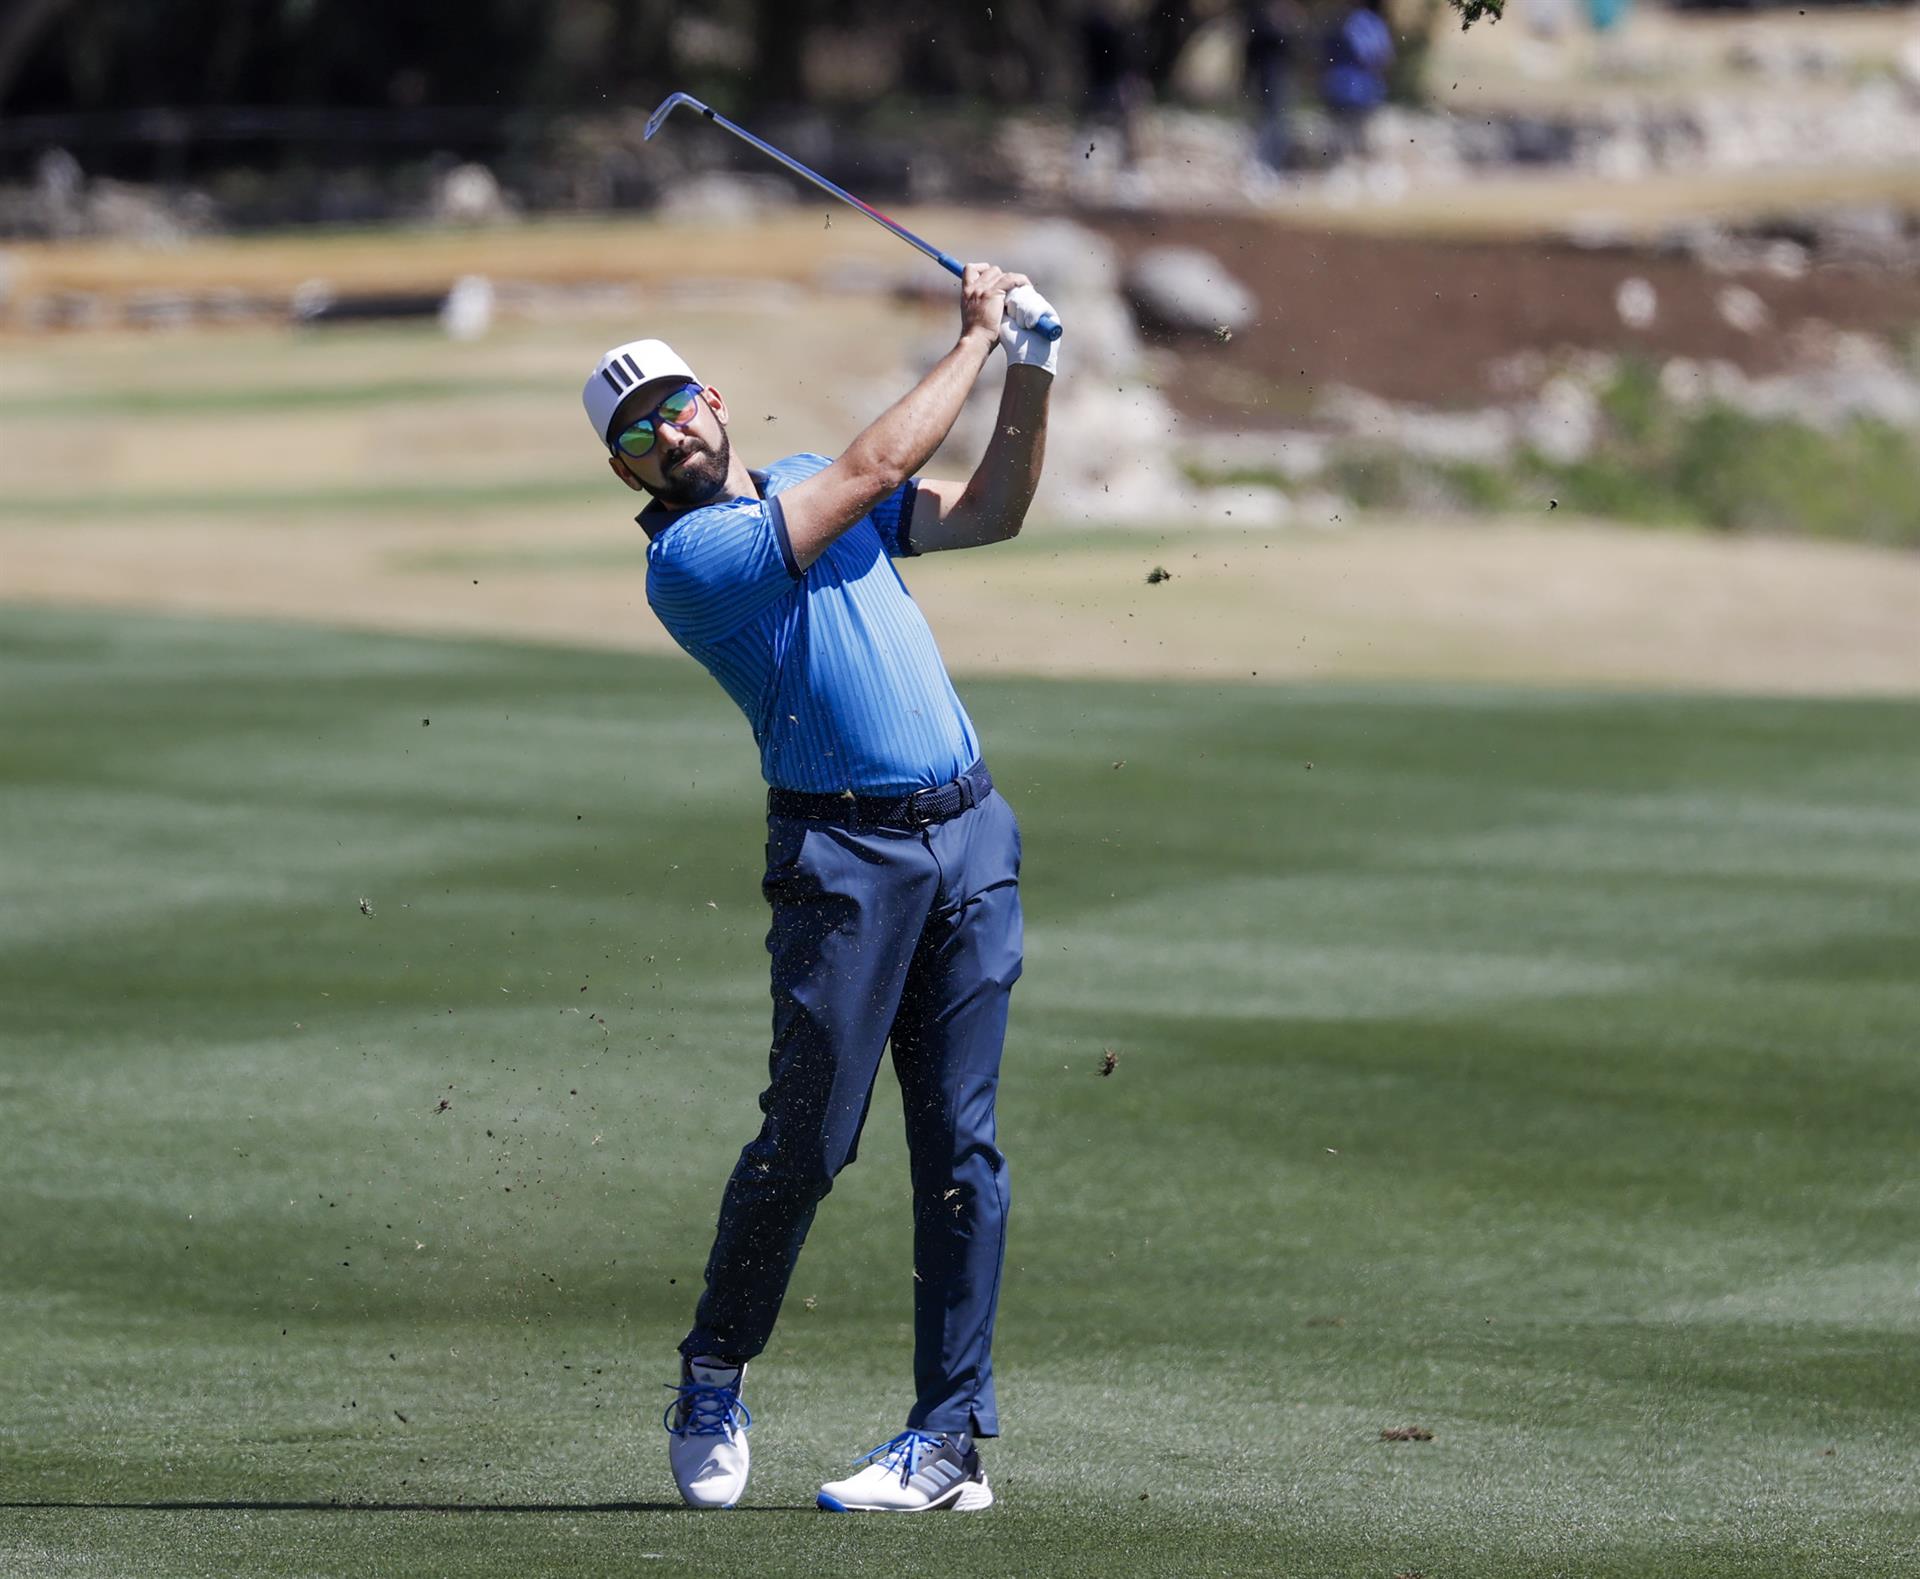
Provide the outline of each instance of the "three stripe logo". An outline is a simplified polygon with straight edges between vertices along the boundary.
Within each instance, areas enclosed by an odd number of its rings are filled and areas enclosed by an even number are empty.
[[[925,1467],[916,1478],[929,1482],[926,1490],[936,1494],[944,1490],[964,1473],[959,1467],[946,1460],[940,1460]]]
[[[616,394],[623,393],[635,387],[639,382],[639,370],[629,353],[610,363],[602,371],[603,377]]]

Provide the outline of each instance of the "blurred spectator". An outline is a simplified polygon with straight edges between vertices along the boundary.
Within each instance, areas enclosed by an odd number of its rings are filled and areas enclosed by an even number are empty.
[[[1366,152],[1368,124],[1386,96],[1387,75],[1395,54],[1392,36],[1384,17],[1385,0],[1361,0],[1339,17],[1324,39],[1320,85],[1322,100],[1333,120],[1343,156],[1361,155]]]
[[[1295,59],[1306,19],[1298,0],[1245,0],[1244,10],[1248,32],[1245,50],[1245,84],[1254,100],[1257,114],[1256,148],[1259,159],[1270,170],[1283,171],[1290,163],[1291,139],[1290,119],[1294,86]]]
[[[1137,120],[1139,106],[1145,94],[1145,83],[1138,64],[1132,33],[1111,0],[1094,0],[1080,19],[1088,118],[1094,125],[1111,128],[1119,139],[1121,168],[1130,170],[1137,156]]]

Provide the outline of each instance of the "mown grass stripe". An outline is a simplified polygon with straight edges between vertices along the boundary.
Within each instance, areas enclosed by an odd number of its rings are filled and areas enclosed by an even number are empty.
[[[920,1568],[1093,1575],[1812,1576],[1904,1572],[1920,1539],[1911,1260],[1920,1214],[1906,1134],[1920,1097],[1920,981],[1911,973],[1920,873],[1861,851],[1906,829],[1890,786],[1920,780],[1920,705],[1395,688],[1005,681],[963,687],[1026,834],[1028,949],[999,1096],[1014,1206],[998,1357],[1005,1436],[985,1448],[1001,1504],[976,1521],[824,1522],[810,1507],[817,1485],[898,1425],[909,1403],[912,1224],[898,1094],[883,1073],[857,1162],[824,1202],[773,1345],[751,1375],[756,1475],[744,1510],[696,1517],[675,1507],[652,1409],[688,1318],[722,1181],[757,1120],[768,1033],[758,785],[745,724],[693,665],[625,654],[13,609],[1,623],[0,924],[0,1197],[0,1572],[311,1575],[570,1571],[885,1577]]]

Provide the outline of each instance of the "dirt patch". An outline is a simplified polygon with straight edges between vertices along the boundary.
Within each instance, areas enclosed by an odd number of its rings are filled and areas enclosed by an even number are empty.
[[[1637,252],[1596,252],[1544,241],[1451,242],[1288,227],[1248,216],[1110,215],[1095,222],[1127,258],[1158,244],[1194,245],[1212,253],[1260,299],[1258,322],[1223,343],[1211,336],[1153,341],[1175,355],[1181,406],[1202,420],[1245,427],[1295,424],[1327,385],[1350,385],[1390,399],[1448,407],[1476,406],[1493,398],[1488,369],[1517,352],[1561,348],[1727,360],[1754,374],[1785,367],[1792,328],[1809,320],[1882,334],[1905,334],[1920,326],[1920,278],[1856,269],[1816,268],[1797,280],[1766,274],[1714,275],[1688,259]],[[1715,295],[1736,282],[1762,298],[1775,328],[1759,335],[1742,333],[1720,318]],[[1614,306],[1617,287],[1632,276],[1647,280],[1657,294],[1657,319],[1647,332],[1628,329]]]

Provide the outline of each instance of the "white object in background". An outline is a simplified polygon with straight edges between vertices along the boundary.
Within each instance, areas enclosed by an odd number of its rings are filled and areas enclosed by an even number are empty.
[[[443,331],[452,339],[466,341],[477,339],[485,335],[491,327],[496,295],[490,282],[485,276],[469,275],[456,280],[440,310],[439,321]]]
[[[1749,288],[1736,285],[1729,285],[1720,289],[1715,298],[1717,311],[1724,322],[1738,331],[1750,335],[1758,334],[1769,326],[1770,313],[1763,299]]]
[[[1631,277],[1621,282],[1615,293],[1615,306],[1621,320],[1629,329],[1642,330],[1650,328],[1657,317],[1658,305],[1657,293],[1651,283],[1641,277]]]
[[[1127,291],[1146,317],[1170,328],[1211,332],[1223,327],[1236,333],[1254,323],[1259,301],[1215,256],[1198,249],[1178,246],[1153,248],[1138,255],[1127,272]]]
[[[1920,31],[1916,31],[1905,40],[1896,51],[1894,65],[1895,77],[1915,102],[1920,102]]]

